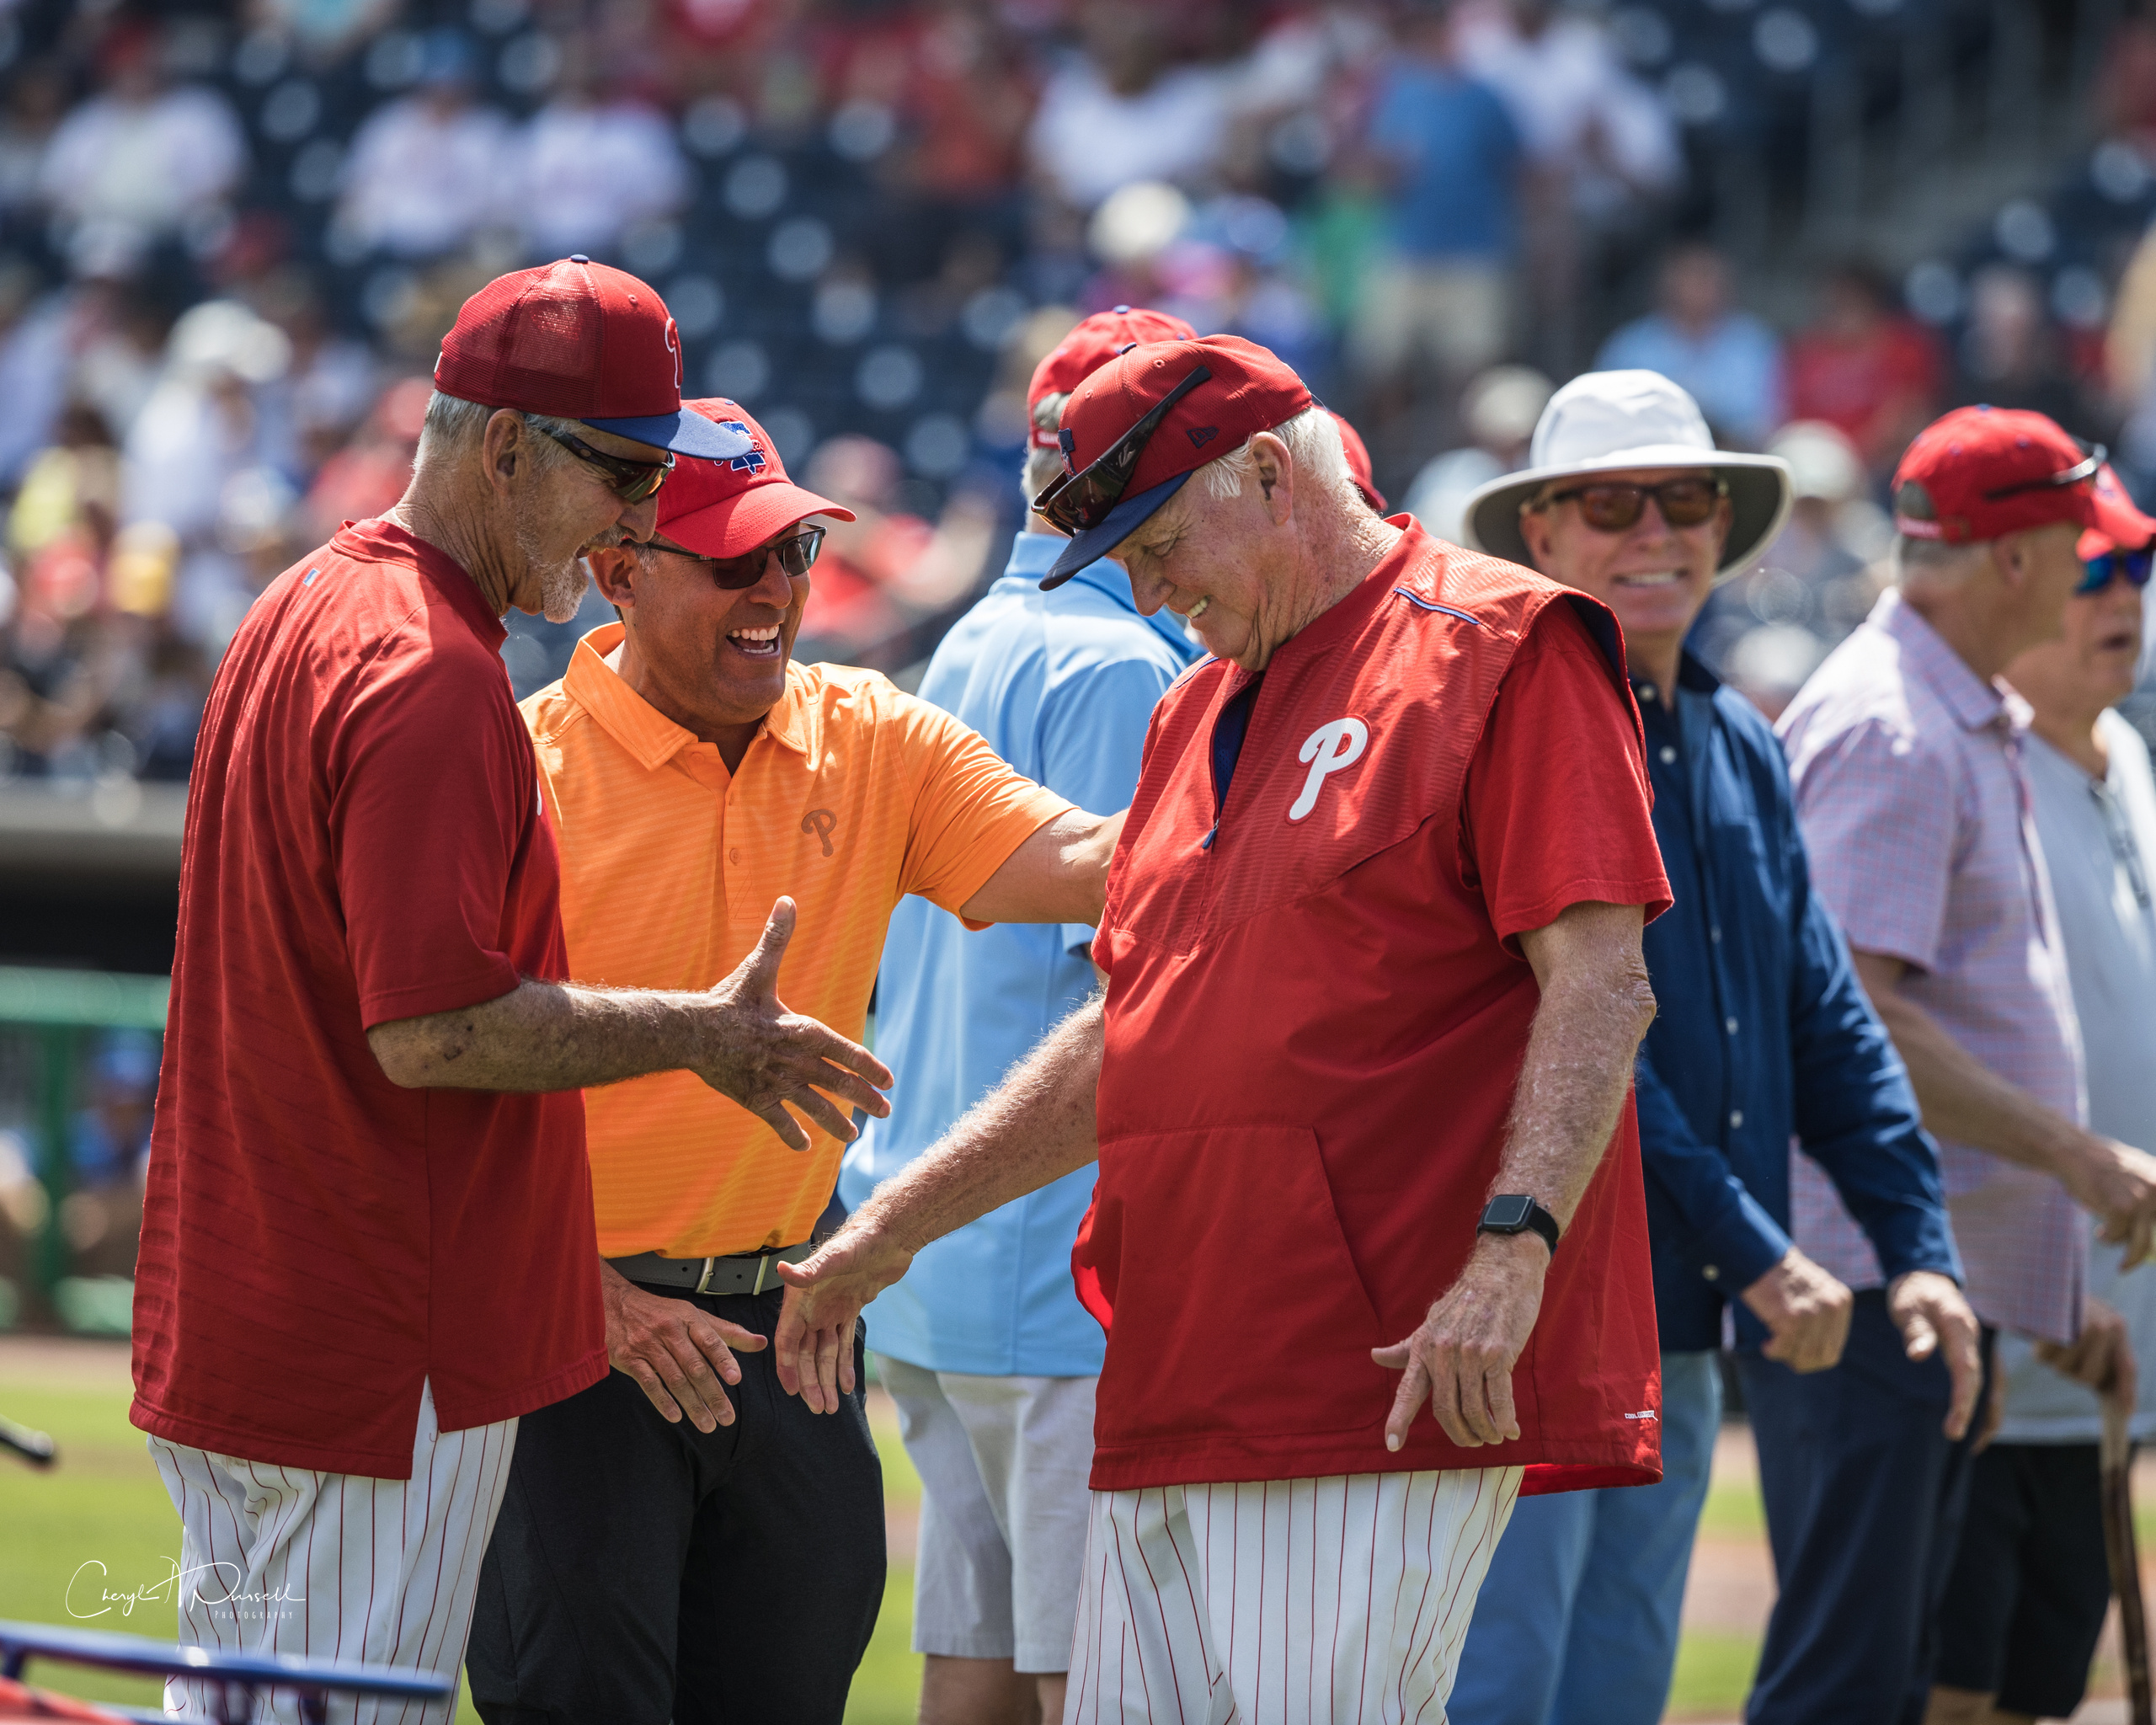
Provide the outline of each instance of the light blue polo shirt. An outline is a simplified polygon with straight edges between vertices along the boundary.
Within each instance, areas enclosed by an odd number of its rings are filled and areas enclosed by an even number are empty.
[[[1051,593],[1037,586],[1067,542],[1056,536],[1020,533],[1004,574],[937,649],[918,694],[974,728],[1010,765],[1091,813],[1110,814],[1127,807],[1138,780],[1146,729],[1157,699],[1199,652],[1170,613],[1142,618],[1120,565],[1097,561]],[[892,914],[879,976],[876,1050],[896,1076],[892,1112],[849,1149],[839,1193],[850,1209],[931,1144],[1091,992],[1096,981],[1087,953],[1094,930],[1083,925],[1001,925],[969,934],[951,914],[910,895]],[[977,1375],[1070,1376],[1099,1373],[1105,1338],[1073,1292],[1069,1255],[1093,1192],[1094,1168],[1087,1166],[965,1226],[921,1251],[906,1275],[868,1309],[870,1344],[878,1352],[929,1370]]]

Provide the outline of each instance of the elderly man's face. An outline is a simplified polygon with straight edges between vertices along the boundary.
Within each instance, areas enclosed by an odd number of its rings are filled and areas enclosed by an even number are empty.
[[[1208,651],[1250,670],[1262,670],[1272,652],[1308,620],[1297,609],[1305,598],[1291,590],[1296,547],[1291,523],[1278,519],[1265,485],[1293,489],[1292,467],[1267,482],[1254,473],[1245,478],[1240,496],[1214,499],[1201,480],[1193,480],[1108,554],[1125,565],[1139,611],[1150,617],[1165,606],[1185,618]],[[1285,448],[1267,433],[1260,435],[1283,457]]]
[[[573,620],[582,601],[587,579],[581,558],[592,549],[650,538],[656,521],[657,495],[631,504],[624,502],[607,474],[564,449],[557,461],[519,459],[509,482],[514,489],[510,502],[519,558],[508,600],[515,607],[558,623]],[[632,462],[654,462],[664,459],[664,451],[587,426],[579,437],[602,453]],[[526,430],[524,435],[537,441],[541,434]]]
[[[1705,521],[1691,527],[1672,527],[1654,496],[1649,494],[1631,528],[1604,532],[1588,523],[1575,497],[1521,515],[1521,531],[1540,573],[1602,601],[1616,614],[1628,643],[1679,642],[1710,595],[1732,518],[1732,505],[1725,497]],[[1712,483],[1710,470],[1668,467],[1617,471],[1557,482],[1561,493],[1587,483],[1655,486],[1684,478]]]
[[[711,729],[754,723],[766,713],[784,692],[786,668],[810,589],[810,577],[788,578],[771,547],[803,531],[797,522],[752,553],[761,565],[755,584],[730,591],[715,585],[711,561],[655,546],[637,561],[626,595],[611,579],[601,579],[606,596],[622,607],[644,673],[664,699],[654,703],[677,714],[691,715]]]

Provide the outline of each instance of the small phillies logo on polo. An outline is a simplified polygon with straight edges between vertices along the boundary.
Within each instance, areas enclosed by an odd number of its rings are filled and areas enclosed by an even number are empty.
[[[1369,741],[1369,729],[1362,719],[1349,715],[1330,722],[1314,731],[1301,745],[1297,758],[1310,767],[1301,791],[1288,810],[1288,820],[1299,822],[1313,811],[1327,777],[1362,759]]]

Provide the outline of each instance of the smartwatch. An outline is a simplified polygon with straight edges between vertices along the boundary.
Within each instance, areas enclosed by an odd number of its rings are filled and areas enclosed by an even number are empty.
[[[1531,1196],[1522,1194],[1502,1194],[1492,1199],[1482,1213],[1477,1228],[1478,1234],[1517,1235],[1531,1231],[1541,1236],[1553,1257],[1561,1232],[1554,1215]]]

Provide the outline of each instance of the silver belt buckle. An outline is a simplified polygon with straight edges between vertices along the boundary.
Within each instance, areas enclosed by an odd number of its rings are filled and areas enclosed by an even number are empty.
[[[715,1257],[707,1257],[703,1261],[703,1269],[692,1291],[700,1295],[707,1294],[711,1279],[718,1259]]]
[[[771,1268],[776,1260],[776,1253],[767,1253],[760,1258],[756,1276],[750,1291],[752,1295],[760,1294],[766,1287],[767,1275],[776,1280]]]

